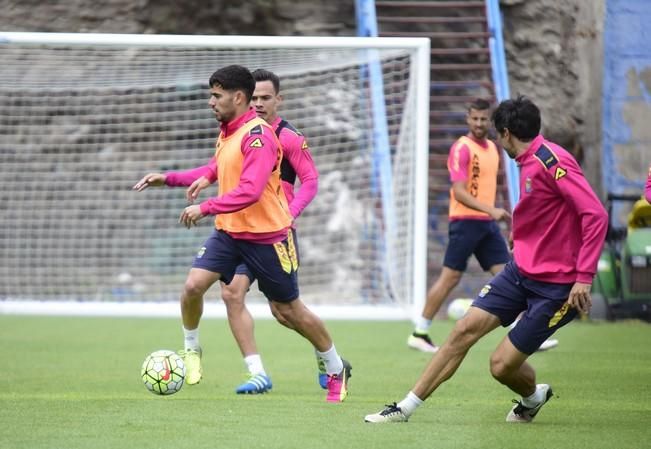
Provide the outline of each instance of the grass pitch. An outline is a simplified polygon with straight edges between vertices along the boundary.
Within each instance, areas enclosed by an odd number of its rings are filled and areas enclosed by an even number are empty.
[[[354,366],[349,398],[344,404],[326,404],[324,392],[317,386],[316,367],[311,347],[303,339],[272,321],[257,321],[256,328],[259,349],[275,387],[271,393],[259,396],[237,396],[233,389],[244,379],[244,365],[224,320],[203,320],[200,337],[204,351],[204,380],[197,386],[186,386],[176,395],[161,398],[147,391],[140,381],[140,365],[148,353],[158,349],[178,349],[182,341],[180,320],[166,319],[82,318],[0,316],[0,449],[174,448],[283,449],[341,448],[555,448],[643,448],[651,446],[651,325],[636,322],[606,323],[573,322],[557,333],[561,345],[550,352],[536,354],[530,359],[538,374],[538,381],[552,384],[556,396],[544,407],[532,425],[510,424],[503,422],[515,395],[492,379],[488,369],[488,356],[507,331],[498,329],[475,345],[455,376],[443,385],[406,423],[382,425],[364,424],[363,415],[380,410],[383,404],[403,399],[430,357],[408,349],[405,343],[412,326],[405,322],[364,322],[332,321],[327,323],[339,350]],[[432,337],[441,342],[453,324],[435,321]]]

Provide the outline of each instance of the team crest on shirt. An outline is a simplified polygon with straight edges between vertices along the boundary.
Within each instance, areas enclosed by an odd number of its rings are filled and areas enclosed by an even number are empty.
[[[196,257],[198,258],[202,258],[206,251],[206,247],[205,246],[201,248],[200,248],[198,252],[197,253]]]
[[[481,298],[485,297],[490,291],[492,287],[491,286],[490,284],[486,284],[480,291],[478,295]]]
[[[532,190],[532,183],[531,178],[527,177],[525,181],[524,189],[526,193],[530,193]]]
[[[259,138],[257,138],[251,142],[249,146],[252,148],[261,148],[264,146],[261,139]]]

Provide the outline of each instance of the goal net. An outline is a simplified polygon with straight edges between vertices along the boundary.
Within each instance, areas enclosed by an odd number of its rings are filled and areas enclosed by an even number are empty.
[[[427,189],[429,44],[426,39],[217,36],[174,36],[19,33],[0,33],[0,208],[0,312],[67,310],[135,311],[154,315],[168,302],[178,314],[178,298],[193,257],[212,230],[212,219],[206,217],[197,228],[186,230],[177,220],[186,203],[184,188],[151,188],[138,194],[130,188],[147,172],[190,169],[204,164],[213,156],[218,124],[208,106],[208,78],[217,68],[231,64],[271,70],[280,76],[283,101],[279,114],[305,134],[320,174],[318,195],[296,222],[300,257],[299,282],[302,300],[336,318],[403,318],[413,316],[416,298],[424,298]],[[255,283],[247,298],[247,304],[267,306]],[[218,285],[208,292],[207,303],[220,304]],[[213,188],[205,190],[200,200],[217,193]]]

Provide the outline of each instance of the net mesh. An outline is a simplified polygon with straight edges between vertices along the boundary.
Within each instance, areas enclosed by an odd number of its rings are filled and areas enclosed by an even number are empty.
[[[218,126],[208,106],[208,78],[215,69],[233,63],[271,70],[280,75],[284,100],[280,114],[306,135],[320,174],[318,195],[296,222],[301,263],[299,274],[300,295],[306,303],[341,305],[407,303],[412,301],[414,127],[413,123],[414,85],[409,49],[374,50],[338,49],[244,49],[29,45],[0,44],[0,194],[0,298],[18,300],[146,301],[177,300],[193,257],[211,231],[212,220],[207,218],[190,231],[178,224],[178,215],[186,205],[184,189],[152,188],[138,194],[130,189],[146,172],[189,169],[205,164],[213,155]],[[392,196],[383,195],[373,132],[373,100],[367,65],[378,57],[381,70],[390,149]],[[248,301],[264,300],[254,286]],[[216,193],[203,191],[200,200]],[[217,298],[218,287],[209,293]]]

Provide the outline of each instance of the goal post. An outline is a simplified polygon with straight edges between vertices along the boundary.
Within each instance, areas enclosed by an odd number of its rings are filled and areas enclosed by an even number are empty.
[[[0,191],[3,195],[0,234],[0,313],[178,316],[178,297],[195,253],[209,234],[213,222],[208,217],[190,231],[176,223],[185,203],[184,188],[151,188],[137,194],[130,187],[147,172],[183,170],[203,165],[212,157],[219,126],[208,107],[208,78],[217,68],[231,64],[271,70],[280,76],[283,99],[279,114],[304,133],[319,171],[319,193],[296,222],[300,255],[299,284],[303,301],[327,319],[405,319],[417,316],[425,299],[429,130],[429,39],[415,38],[142,35],[0,32]],[[265,300],[254,284],[246,300],[256,316],[270,316]],[[206,296],[206,316],[225,316],[217,285]],[[199,200],[215,195],[215,189],[207,189]]]

